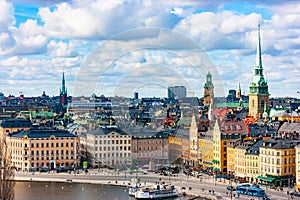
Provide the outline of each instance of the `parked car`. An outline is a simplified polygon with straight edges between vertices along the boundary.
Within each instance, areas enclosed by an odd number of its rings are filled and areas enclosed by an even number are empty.
[[[234,186],[227,186],[227,190],[231,191],[235,191],[236,190]]]
[[[62,167],[60,167],[56,169],[57,174],[58,173],[63,172],[68,172],[68,168]]]
[[[46,168],[42,167],[42,169],[41,167],[39,171],[42,173],[42,172],[46,172],[50,171],[49,168]]]

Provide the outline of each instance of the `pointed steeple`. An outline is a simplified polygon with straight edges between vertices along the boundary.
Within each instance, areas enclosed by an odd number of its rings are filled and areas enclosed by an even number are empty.
[[[60,94],[62,95],[67,94],[67,91],[65,85],[65,78],[64,73],[63,71],[62,82],[62,88],[60,90]]]
[[[257,47],[256,62],[256,68],[258,68],[262,69],[262,65],[261,50],[261,46],[260,31],[260,22],[258,25],[258,38]]]

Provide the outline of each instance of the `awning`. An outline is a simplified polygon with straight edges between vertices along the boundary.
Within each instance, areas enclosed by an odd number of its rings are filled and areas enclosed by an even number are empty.
[[[245,174],[239,173],[235,173],[235,176],[238,177],[245,178],[247,176]]]
[[[273,182],[275,179],[276,178],[270,177],[258,176],[257,178],[260,180],[268,182]]]
[[[207,164],[212,165],[212,162],[207,161],[203,161],[204,164]]]

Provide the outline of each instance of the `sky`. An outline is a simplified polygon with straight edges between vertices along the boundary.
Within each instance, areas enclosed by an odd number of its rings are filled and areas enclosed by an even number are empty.
[[[259,23],[261,28],[262,59],[265,77],[268,82],[270,97],[299,97],[300,76],[300,2],[291,0],[287,1],[272,0],[256,1],[246,1],[224,0],[220,1],[192,0],[166,0],[162,1],[152,0],[69,0],[65,1],[57,0],[0,0],[0,91],[6,96],[10,95],[40,96],[44,92],[51,96],[59,95],[62,75],[64,71],[68,94],[74,96],[87,96],[96,95],[133,97],[133,93],[137,92],[144,97],[167,97],[167,86],[184,85],[187,89],[188,96],[202,97],[206,72],[212,72],[215,96],[226,96],[229,89],[237,89],[240,82],[243,95],[249,94],[249,85],[254,72]]]

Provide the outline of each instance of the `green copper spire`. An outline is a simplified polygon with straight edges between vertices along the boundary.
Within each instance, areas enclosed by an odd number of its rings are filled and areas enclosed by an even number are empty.
[[[268,91],[268,86],[263,74],[262,58],[261,53],[261,47],[260,28],[260,23],[258,26],[258,36],[257,49],[256,60],[256,64],[254,68],[255,73],[251,83],[250,84],[250,93],[253,94],[269,94]]]
[[[261,50],[261,46],[260,31],[260,24],[258,24],[258,38],[257,47],[256,62],[256,68],[258,68],[262,69],[262,65]]]
[[[60,91],[60,93],[61,95],[66,94],[67,94],[67,91],[65,85],[65,78],[64,73],[63,71],[62,83],[62,87]]]
[[[209,71],[206,75],[206,83],[204,84],[204,88],[214,88],[214,86],[212,82],[212,76],[210,72]]]

